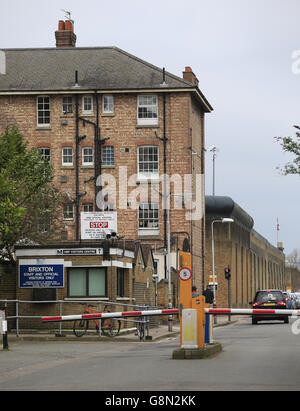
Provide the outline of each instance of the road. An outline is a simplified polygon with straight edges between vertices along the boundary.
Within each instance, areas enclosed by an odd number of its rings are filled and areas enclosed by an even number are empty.
[[[72,342],[11,342],[9,351],[0,351],[0,391],[12,390],[19,391],[25,390],[36,391],[45,390],[68,391],[73,390],[122,391],[157,391],[246,390],[300,390],[300,368],[298,362],[300,355],[300,335],[293,334],[290,324],[267,322],[252,326],[249,318],[243,318],[237,323],[215,329],[215,340],[222,344],[224,351],[213,358],[202,360],[172,360],[172,352],[179,347],[179,340],[175,337],[158,342],[85,342],[84,340]]]

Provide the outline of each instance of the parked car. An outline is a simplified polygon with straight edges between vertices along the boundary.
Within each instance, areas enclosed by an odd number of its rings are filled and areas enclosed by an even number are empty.
[[[291,294],[289,292],[283,291],[283,293],[286,303],[288,309],[292,309],[292,305]]]
[[[300,309],[300,293],[298,292],[295,293],[296,305],[296,309]]]
[[[260,309],[266,309],[270,308],[275,309],[287,309],[287,303],[284,295],[281,290],[260,290],[256,292],[254,300],[249,304],[252,304],[253,309],[259,310]],[[289,316],[280,314],[281,315],[275,314],[274,315],[268,314],[252,314],[252,324],[257,324],[258,321],[273,320],[282,320],[286,323],[290,322],[289,321]]]
[[[295,293],[291,293],[290,295],[291,299],[291,309],[297,309],[297,305],[298,305],[297,301],[297,297]]]

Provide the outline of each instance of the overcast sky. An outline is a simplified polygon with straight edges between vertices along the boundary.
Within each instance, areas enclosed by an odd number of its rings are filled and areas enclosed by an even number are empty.
[[[191,66],[199,80],[199,87],[214,108],[213,113],[206,115],[206,147],[217,146],[219,151],[216,160],[216,194],[229,196],[254,218],[256,230],[275,246],[277,241],[276,220],[280,223],[279,239],[284,243],[286,255],[300,246],[300,176],[281,176],[276,168],[291,160],[291,156],[283,153],[273,136],[286,136],[295,134],[294,124],[300,124],[300,75],[293,72],[292,65],[298,61],[291,54],[300,49],[300,0],[154,0],[145,3],[139,0],[111,0],[107,2],[96,0],[83,1],[75,0],[54,0],[50,2],[38,0],[11,0],[0,3],[0,48],[16,48],[55,47],[55,32],[59,19],[65,18],[61,9],[71,10],[77,37],[77,46],[116,46],[172,73],[181,77],[185,66]],[[212,194],[212,156],[207,152],[206,175],[206,194]]]

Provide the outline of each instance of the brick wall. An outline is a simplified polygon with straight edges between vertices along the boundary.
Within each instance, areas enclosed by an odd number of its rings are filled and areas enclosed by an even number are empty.
[[[73,114],[62,114],[62,95],[49,94],[51,109],[51,125],[49,129],[37,127],[37,115],[36,104],[37,100],[35,95],[21,96],[0,96],[0,132],[3,132],[7,125],[17,125],[31,147],[49,147],[51,151],[51,162],[53,166],[55,175],[54,184],[63,192],[67,190],[75,199],[75,161],[71,167],[62,166],[62,148],[67,146],[72,147],[75,156],[75,96],[73,96]],[[159,145],[159,173],[163,175],[163,143],[155,137],[155,131],[159,137],[163,137],[163,122],[162,95],[159,95],[159,123],[157,127],[142,127],[137,125],[137,94],[126,93],[114,95],[115,111],[113,115],[106,115],[102,113],[102,97],[99,95],[99,126],[101,130],[101,139],[110,137],[106,144],[113,145],[115,152],[115,166],[103,167],[102,172],[109,173],[115,177],[118,190],[119,187],[119,167],[126,166],[128,177],[137,173],[137,146],[142,145]],[[182,176],[191,173],[204,173],[204,160],[203,156],[204,138],[204,114],[188,92],[173,92],[167,94],[166,99],[167,172],[168,175],[178,174]],[[185,219],[186,210],[172,210],[170,215],[171,225],[171,232],[180,231],[188,232],[192,242],[194,280],[200,290],[204,280],[203,272],[204,266],[204,239],[203,220],[189,221]],[[79,121],[79,136],[86,135],[85,139],[81,141],[79,152],[79,190],[88,192],[80,201],[80,211],[83,204],[89,202],[94,203],[94,181],[84,182],[94,175],[94,167],[82,166],[82,147],[94,146],[94,127],[87,123]],[[118,234],[129,239],[138,239],[138,221],[137,210],[128,209],[124,210],[118,209]],[[156,243],[158,247],[163,244],[164,228],[164,213],[160,208],[159,219],[159,235],[154,238],[142,238],[148,243]],[[75,219],[71,221],[62,221],[62,230],[68,232],[67,240],[75,240]],[[96,122],[96,101],[93,95],[94,115],[83,115],[88,120]],[[79,115],[83,116],[81,95],[79,97]],[[137,187],[127,187],[128,195]],[[191,147],[197,152],[199,156],[192,156]],[[126,189],[121,182],[121,191]],[[195,190],[195,179],[193,179],[193,187]],[[120,200],[117,196],[117,206]],[[181,246],[184,237],[180,239]]]
[[[249,307],[249,302],[252,301],[256,291],[260,289],[271,288],[285,289],[284,254],[280,250],[273,246],[265,239],[253,230],[250,231],[238,223],[233,223],[229,224],[214,224],[215,266],[215,272],[217,276],[218,288],[216,298],[218,307],[228,307],[228,282],[225,278],[224,270],[229,264],[231,269],[231,301],[232,307]],[[208,284],[210,274],[212,274],[212,258],[211,219],[207,219],[206,224],[206,251],[205,268],[206,284]]]

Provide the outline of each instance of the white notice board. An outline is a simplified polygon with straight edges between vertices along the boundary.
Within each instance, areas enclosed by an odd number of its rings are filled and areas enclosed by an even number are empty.
[[[117,212],[81,212],[81,239],[105,239],[107,234],[111,234],[113,232],[117,233]]]

